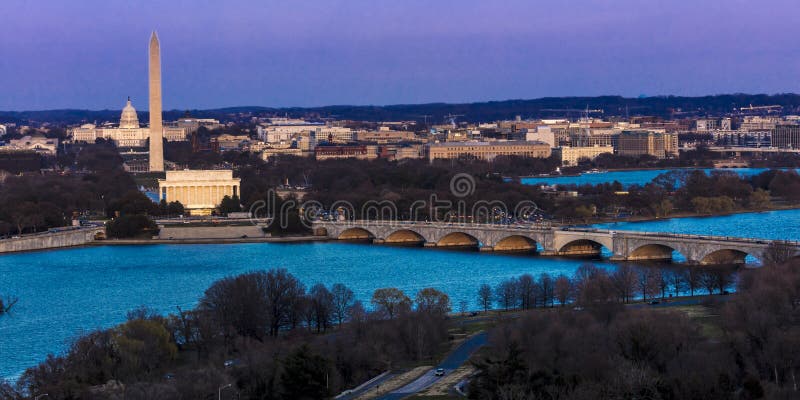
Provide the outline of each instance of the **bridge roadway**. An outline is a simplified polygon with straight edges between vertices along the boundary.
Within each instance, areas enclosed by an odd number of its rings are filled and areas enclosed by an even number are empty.
[[[599,256],[604,248],[612,253],[611,260],[620,261],[658,260],[671,261],[674,250],[679,252],[689,264],[743,264],[748,254],[760,260],[773,240],[715,236],[559,227],[553,227],[541,225],[515,225],[389,221],[358,221],[315,221],[312,227],[315,235],[350,241],[369,241],[380,244],[417,245],[428,247],[470,247],[485,251],[508,252],[535,252],[541,255],[560,256]],[[792,247],[796,254],[800,254],[800,242],[781,242]]]

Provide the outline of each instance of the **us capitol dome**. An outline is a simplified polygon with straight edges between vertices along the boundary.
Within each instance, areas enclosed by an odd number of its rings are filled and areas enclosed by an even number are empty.
[[[139,128],[139,125],[137,113],[135,109],[131,103],[130,97],[128,97],[127,102],[125,106],[122,111],[119,127],[121,129],[130,129]]]

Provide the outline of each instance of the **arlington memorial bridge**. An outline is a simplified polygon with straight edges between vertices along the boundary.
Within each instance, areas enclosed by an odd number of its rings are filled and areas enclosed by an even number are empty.
[[[350,241],[368,241],[379,244],[414,245],[429,247],[470,247],[484,251],[507,252],[533,252],[547,256],[600,256],[604,247],[610,252],[612,261],[637,261],[646,260],[671,261],[674,250],[679,252],[688,264],[743,264],[748,255],[761,260],[773,241],[764,239],[752,239],[733,237],[574,228],[531,225],[508,225],[459,223],[347,220],[343,221],[314,221],[312,227],[315,235]],[[793,249],[796,255],[800,253],[800,242],[780,241]]]

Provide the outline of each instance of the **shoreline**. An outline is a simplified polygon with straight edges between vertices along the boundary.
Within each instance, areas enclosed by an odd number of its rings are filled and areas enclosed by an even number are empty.
[[[740,169],[763,169],[767,170],[774,169],[780,170],[793,169],[799,168],[792,166],[770,167],[756,167],[750,166],[746,167],[726,168],[716,168],[713,166],[699,166],[653,167],[619,168],[610,168],[602,170],[600,173],[617,172],[651,171],[658,170],[711,170],[730,171]],[[591,173],[587,173],[587,171],[583,171],[578,173],[561,174],[557,175],[549,174],[544,176],[536,175],[514,176],[504,176],[503,179],[512,179],[516,178],[523,179],[549,178],[570,177],[578,177],[586,175],[594,175]]]
[[[147,245],[170,244],[227,244],[250,243],[295,243],[318,242],[324,242],[332,240],[328,237],[308,235],[308,236],[265,237],[261,238],[210,238],[204,239],[200,238],[196,239],[112,239],[100,240],[87,244],[87,246],[103,246],[108,245],[112,246],[123,245]]]

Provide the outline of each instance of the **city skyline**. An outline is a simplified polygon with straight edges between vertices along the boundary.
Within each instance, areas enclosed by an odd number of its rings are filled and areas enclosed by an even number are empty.
[[[12,111],[54,109],[116,109],[128,95],[143,109],[147,90],[144,41],[153,29],[170,50],[163,55],[165,109],[214,108],[231,106],[306,107],[341,104],[364,105],[409,104],[439,102],[457,103],[554,96],[636,95],[700,95],[741,92],[754,93],[800,92],[800,63],[792,59],[794,43],[789,1],[773,1],[762,6],[743,2],[650,5],[642,10],[633,2],[585,1],[581,6],[508,2],[503,4],[410,2],[399,5],[375,5],[359,2],[323,2],[298,6],[242,1],[225,8],[185,2],[124,4],[89,1],[67,6],[52,2],[48,9],[13,0],[7,5],[16,18],[0,27],[0,46],[5,54],[1,63],[5,95],[0,100],[0,109]]]

